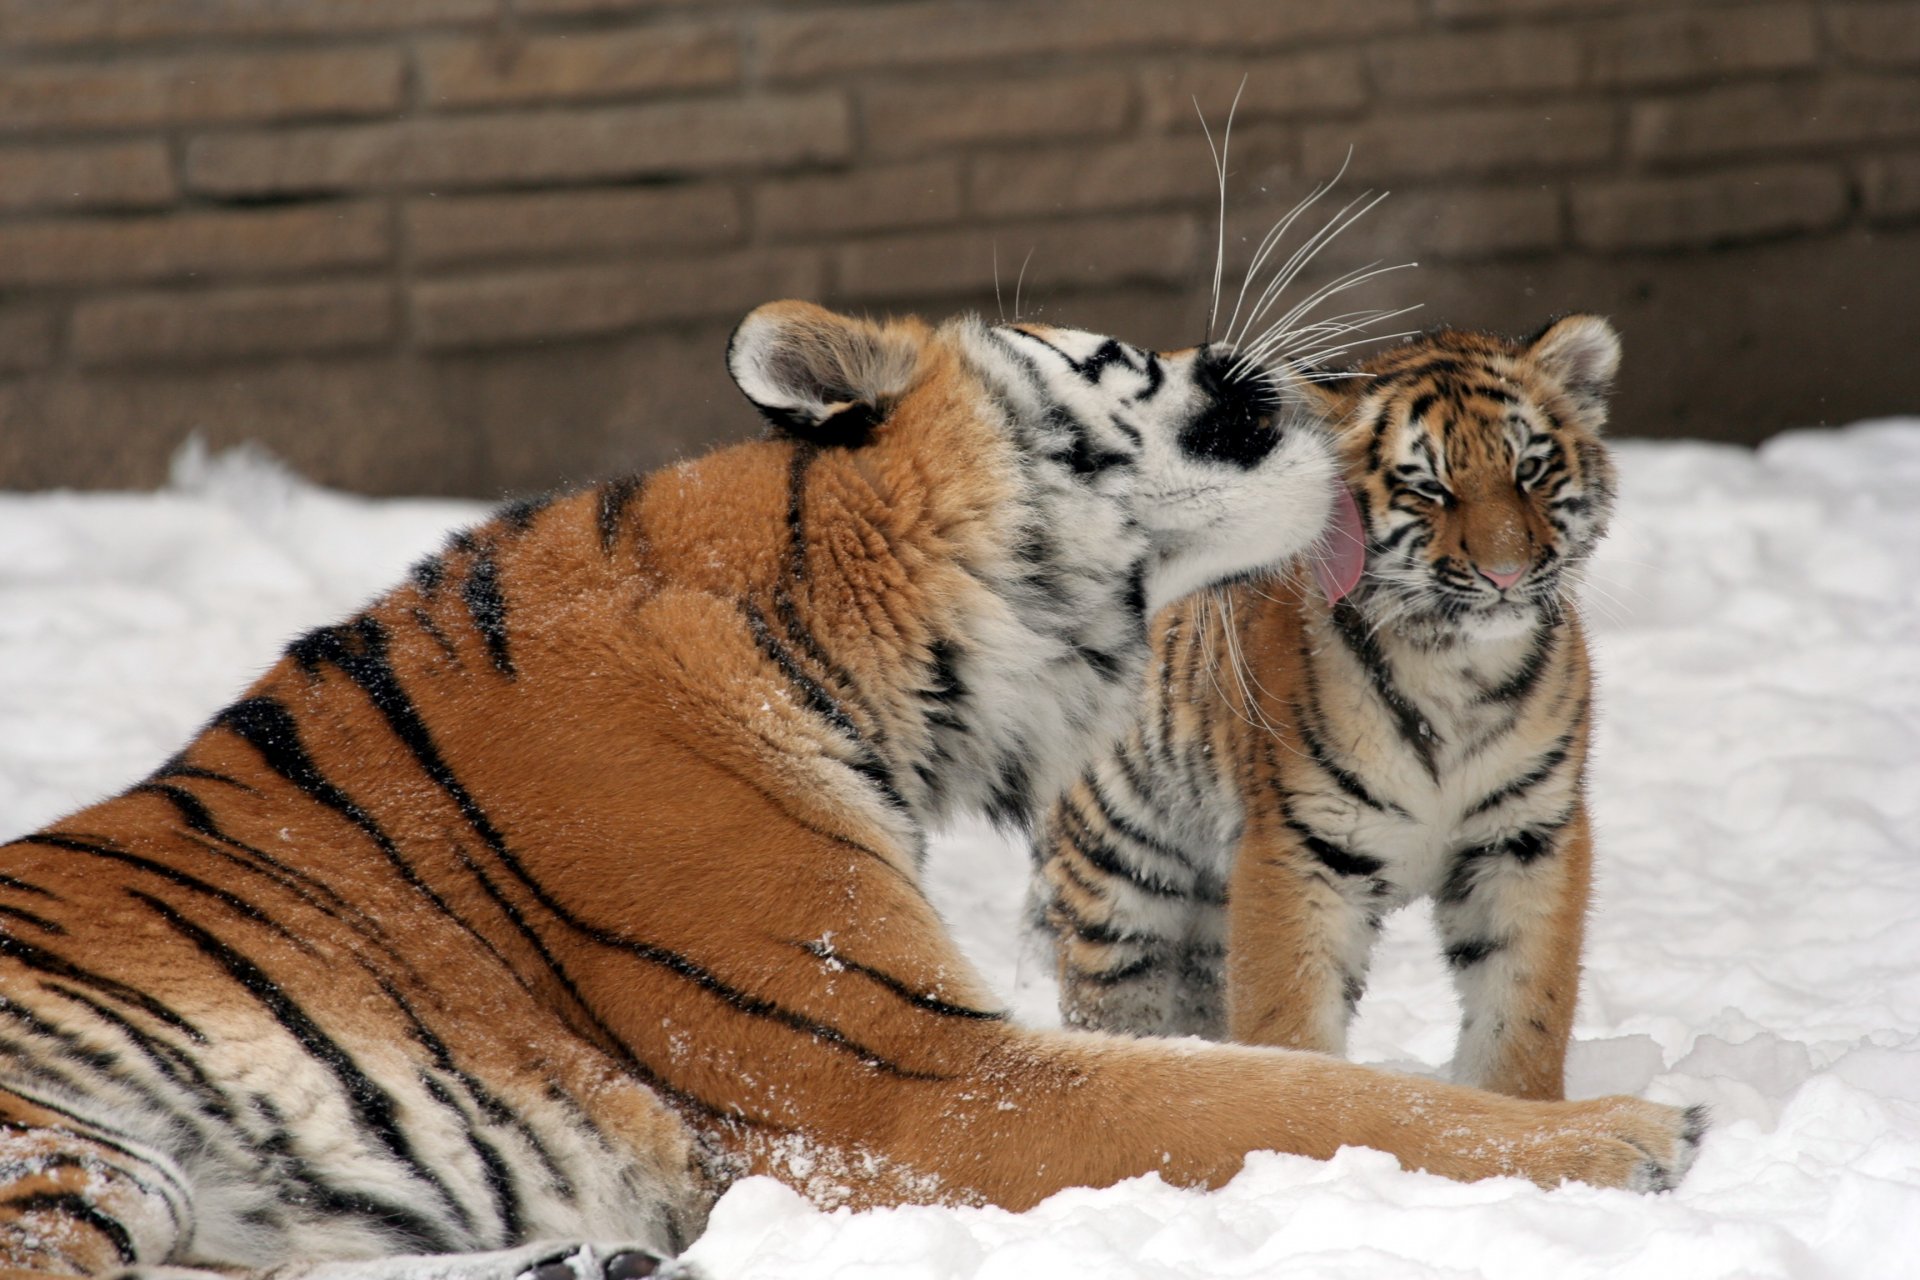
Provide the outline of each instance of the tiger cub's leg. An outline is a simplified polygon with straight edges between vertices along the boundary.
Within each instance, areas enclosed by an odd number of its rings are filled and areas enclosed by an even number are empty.
[[[1461,1033],[1453,1074],[1458,1081],[1521,1097],[1554,1100],[1564,1097],[1564,1064],[1577,994],[1581,950],[1591,877],[1590,831],[1583,804],[1577,804],[1570,819],[1557,829],[1526,828],[1497,843],[1460,851],[1435,899],[1435,917],[1463,1008]]]
[[[1230,1038],[1237,1042],[1305,1049],[1337,1055],[1344,1053],[1348,1025],[1365,987],[1367,969],[1379,928],[1384,885],[1373,877],[1380,865],[1372,859],[1343,852],[1319,837],[1304,833],[1283,816],[1253,817],[1235,860],[1228,910],[1227,1014]]]
[[[183,1177],[170,1159],[138,1142],[107,1132],[7,1090],[0,1090],[0,1269],[69,1275],[104,1275],[142,1261],[161,1261],[192,1231],[193,1206]]]
[[[1059,966],[1061,1016],[1069,1025],[1135,1035],[1199,1035],[1217,1038],[1224,1028],[1220,969],[1224,943],[1225,888],[1200,860],[1182,850],[1151,803],[1118,777],[1105,781],[1091,771],[1060,798],[1037,837],[1034,885],[1039,926],[1051,935]]]

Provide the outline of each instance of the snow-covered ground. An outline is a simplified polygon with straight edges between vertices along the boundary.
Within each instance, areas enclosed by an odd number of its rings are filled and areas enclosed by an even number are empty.
[[[1920,1275],[1920,420],[1780,437],[1756,453],[1709,445],[1622,443],[1623,505],[1589,592],[1604,699],[1593,773],[1601,872],[1570,1078],[1575,1093],[1629,1092],[1711,1105],[1718,1121],[1691,1176],[1676,1193],[1650,1198],[1571,1185],[1549,1193],[1512,1181],[1465,1186],[1399,1170],[1382,1154],[1350,1149],[1329,1163],[1258,1154],[1225,1190],[1199,1195],[1147,1180],[1061,1194],[1027,1214],[922,1209],[822,1214],[765,1179],[734,1187],[692,1253],[715,1279],[1295,1276],[1378,1277],[1887,1277]],[[359,603],[480,506],[443,502],[370,502],[310,488],[255,459],[185,458],[172,490],[154,495],[0,494],[0,833],[21,833],[140,776],[274,657],[284,640]],[[1052,1019],[1047,965],[1017,937],[1024,854],[982,827],[945,838],[934,863],[935,893],[968,950],[1026,1018]],[[1450,1054],[1456,1011],[1423,913],[1395,920],[1355,1034],[1356,1057],[1436,1072]]]

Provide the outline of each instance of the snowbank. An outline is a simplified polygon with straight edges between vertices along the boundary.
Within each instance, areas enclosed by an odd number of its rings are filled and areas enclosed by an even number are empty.
[[[1719,1121],[1686,1185],[1664,1197],[1499,1182],[1465,1186],[1398,1170],[1381,1154],[1351,1149],[1329,1163],[1258,1154],[1226,1189],[1199,1195],[1145,1179],[1108,1189],[1067,1191],[1026,1214],[922,1209],[822,1214],[769,1180],[735,1187],[692,1252],[717,1280],[885,1277],[892,1280],[1294,1275],[1342,1277],[1863,1277],[1920,1273],[1920,606],[1920,421],[1782,436],[1756,453],[1711,445],[1620,443],[1624,502],[1589,591],[1603,693],[1593,780],[1601,869],[1570,1078],[1577,1094],[1624,1091],[1711,1105]],[[17,834],[128,783],[172,750],[301,630],[349,611],[480,506],[446,502],[371,502],[311,488],[257,457],[191,455],[160,495],[0,495],[0,829]],[[966,827],[941,841],[932,870],[935,895],[966,948],[1026,1019],[1053,1020],[1046,962],[1017,937],[1025,854],[982,827]],[[1424,913],[1394,919],[1355,1033],[1355,1057],[1427,1072],[1445,1066],[1457,1013]]]

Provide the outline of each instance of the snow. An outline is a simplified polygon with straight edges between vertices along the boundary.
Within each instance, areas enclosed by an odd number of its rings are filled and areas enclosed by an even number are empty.
[[[1755,452],[1702,444],[1618,443],[1623,503],[1588,593],[1603,698],[1592,780],[1601,865],[1569,1081],[1576,1095],[1622,1092],[1711,1105],[1718,1121],[1685,1185],[1662,1197],[1502,1181],[1466,1186],[1399,1170],[1382,1154],[1348,1149],[1329,1162],[1258,1153],[1224,1190],[1196,1194],[1149,1177],[1108,1189],[1066,1191],[1027,1213],[917,1208],[821,1213],[775,1182],[753,1179],[729,1191],[691,1255],[716,1280],[888,1277],[893,1280],[1292,1275],[1340,1277],[1862,1277],[1913,1274],[1920,1251],[1920,500],[1920,419],[1782,436]],[[0,494],[0,831],[20,833],[129,783],[176,747],[300,631],[352,609],[481,506],[443,501],[368,501],[310,487],[256,455],[182,457],[171,488],[155,495]],[[941,839],[930,870],[933,891],[967,951],[1025,1019],[1054,1020],[1046,959],[1018,934],[1025,851],[978,825]],[[1416,907],[1393,920],[1353,1037],[1355,1058],[1427,1073],[1445,1069],[1457,1014],[1425,914]]]

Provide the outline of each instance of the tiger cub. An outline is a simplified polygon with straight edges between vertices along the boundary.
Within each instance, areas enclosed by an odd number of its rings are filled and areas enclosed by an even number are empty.
[[[1443,330],[1382,352],[1331,382],[1296,377],[1291,388],[1339,424],[1339,447],[1364,539],[1365,574],[1348,596],[1303,574],[1239,584],[1174,606],[1153,622],[1153,663],[1136,723],[1056,801],[1035,848],[1037,904],[1058,948],[1063,1016],[1074,1025],[1137,1033],[1188,1034],[1341,1053],[1384,915],[1415,897],[1429,897],[1463,1009],[1455,1079],[1524,1098],[1560,1098],[1589,896],[1591,845],[1583,788],[1591,715],[1589,659],[1570,588],[1608,523],[1616,476],[1599,436],[1620,344],[1605,320],[1571,315],[1526,344],[1485,333]]]

